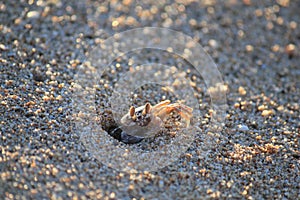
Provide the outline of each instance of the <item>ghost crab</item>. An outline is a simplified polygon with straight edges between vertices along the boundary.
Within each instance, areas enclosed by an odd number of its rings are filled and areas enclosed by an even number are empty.
[[[172,102],[169,100],[165,100],[153,106],[149,102],[142,106],[136,108],[131,106],[128,113],[124,115],[121,119],[122,128],[130,135],[145,138],[143,137],[148,137],[152,136],[163,126],[164,122],[169,115],[174,111],[176,112],[186,121],[185,126],[188,127],[190,123],[191,118],[193,109],[185,105],[180,103],[176,103],[170,104]]]

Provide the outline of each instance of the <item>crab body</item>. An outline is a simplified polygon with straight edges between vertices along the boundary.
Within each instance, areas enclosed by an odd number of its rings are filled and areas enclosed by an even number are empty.
[[[188,127],[190,123],[191,118],[193,109],[183,104],[177,103],[170,104],[170,100],[165,100],[153,106],[149,103],[147,103],[143,106],[135,108],[136,107],[131,106],[128,113],[124,115],[121,119],[122,128],[125,132],[123,134],[124,136],[129,135],[140,138],[150,137],[155,135],[160,129],[163,125],[165,120],[170,114],[171,112],[176,111],[186,122],[186,127]]]

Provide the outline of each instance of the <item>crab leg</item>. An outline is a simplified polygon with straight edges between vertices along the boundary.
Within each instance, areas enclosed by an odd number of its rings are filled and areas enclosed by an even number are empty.
[[[185,105],[177,103],[173,103],[175,104],[166,105],[163,107],[159,107],[161,108],[156,111],[155,115],[159,117],[163,120],[166,119],[164,118],[173,111],[177,111],[180,115],[182,117],[187,121],[187,126],[189,126],[190,120],[191,116],[192,118],[192,113],[193,109]]]
[[[177,111],[181,111],[183,110],[184,112],[190,114],[188,115],[192,115],[193,110],[194,109],[190,107],[183,104],[177,103],[173,103],[175,104],[172,104],[166,107],[174,107]]]
[[[151,112],[155,112],[158,111],[165,106],[169,104],[170,104],[171,101],[170,100],[166,100],[164,101],[163,101],[159,103],[152,107],[153,111]]]

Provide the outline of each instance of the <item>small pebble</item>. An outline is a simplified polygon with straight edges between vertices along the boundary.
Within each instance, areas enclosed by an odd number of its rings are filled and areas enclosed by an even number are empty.
[[[296,29],[297,27],[297,23],[295,21],[291,21],[290,24],[290,28],[292,29]]]
[[[240,108],[241,104],[240,106],[240,103],[235,103],[234,106],[234,108]]]
[[[30,18],[35,18],[39,17],[39,12],[37,11],[31,11],[27,13],[27,17]]]
[[[254,49],[255,48],[251,45],[246,45],[246,51],[248,52],[252,52]]]
[[[247,92],[246,91],[244,88],[245,87],[240,86],[238,89],[239,94],[244,96],[244,94],[245,96]]]
[[[241,131],[249,131],[249,130],[248,126],[244,125],[238,125],[238,130]]]
[[[58,170],[58,169],[54,167],[53,169],[52,167],[52,175],[55,176],[57,175],[59,171]]]
[[[218,46],[218,44],[216,40],[215,40],[212,39],[208,41],[208,44],[213,48],[217,48]]]
[[[273,114],[273,110],[263,110],[262,114],[260,114],[264,117],[269,116]]]
[[[282,106],[278,106],[277,109],[279,111],[283,111],[284,109],[285,108],[281,105]]]
[[[261,111],[265,110],[266,109],[268,108],[264,105],[260,105],[259,107],[258,105],[258,110]]]
[[[285,47],[285,51],[289,56],[293,56],[295,52],[296,48],[297,47],[293,44],[289,44]]]
[[[3,51],[7,49],[5,45],[4,44],[0,44],[0,50],[4,50]]]

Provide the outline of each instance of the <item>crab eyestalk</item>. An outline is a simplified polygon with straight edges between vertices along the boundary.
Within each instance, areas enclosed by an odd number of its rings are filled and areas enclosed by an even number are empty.
[[[152,107],[150,103],[146,103],[145,107],[142,113],[143,116],[145,116],[145,115],[150,113],[151,109],[151,107]]]
[[[132,106],[131,105],[129,112],[130,115],[133,121],[136,121],[137,117],[135,113],[135,108]]]

